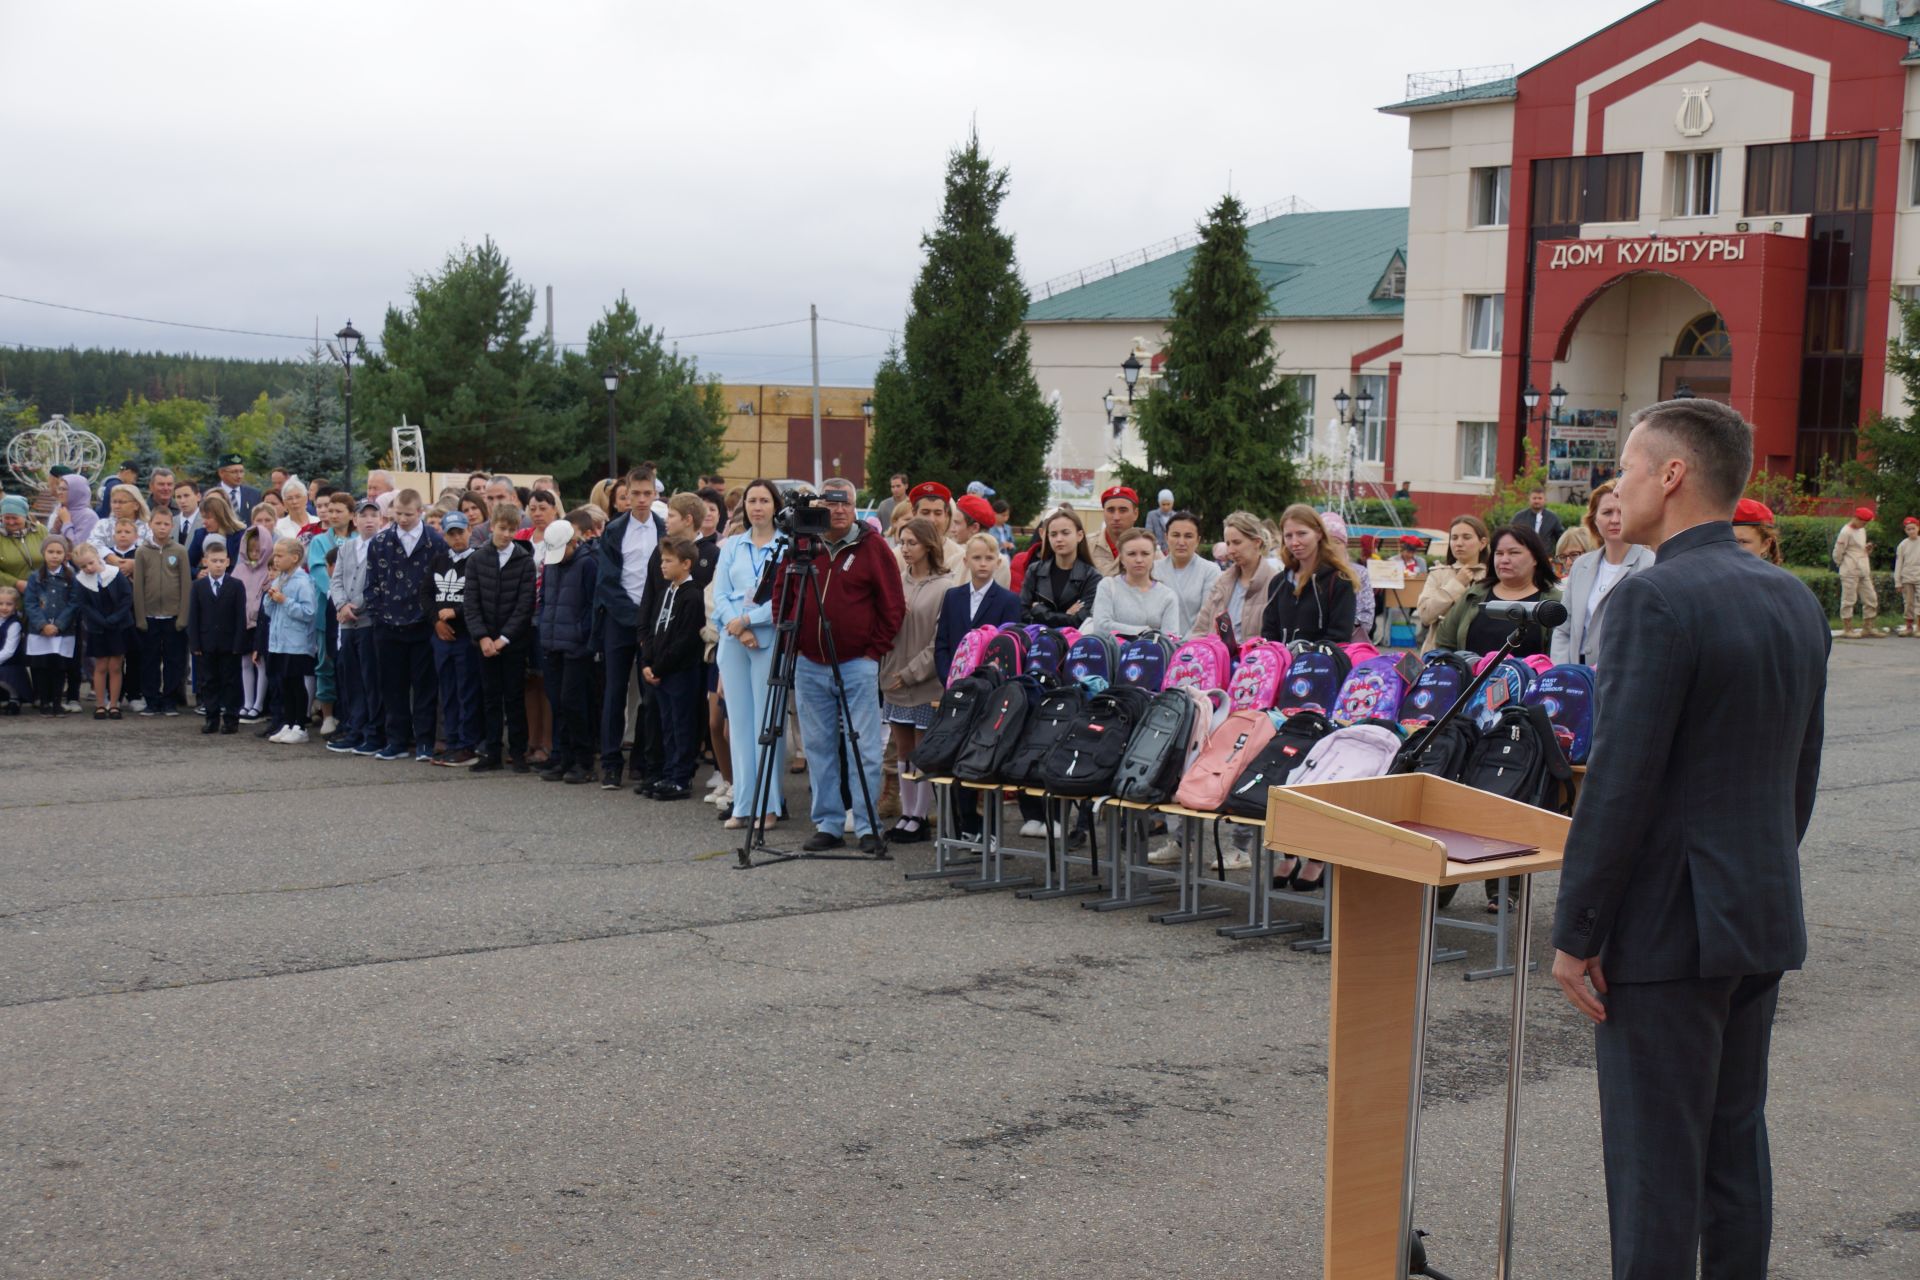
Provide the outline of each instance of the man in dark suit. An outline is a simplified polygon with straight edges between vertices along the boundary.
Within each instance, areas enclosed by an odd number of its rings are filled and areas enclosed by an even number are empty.
[[[194,582],[190,595],[187,624],[188,645],[195,658],[206,665],[200,693],[206,704],[202,733],[236,734],[242,695],[240,662],[247,649],[247,604],[245,584],[227,575],[230,561],[225,539],[215,534],[204,540],[202,554],[204,575]]]
[[[244,460],[239,453],[228,453],[219,458],[217,491],[222,493],[237,518],[244,524],[250,521],[251,509],[263,499],[260,491],[244,483],[245,471]]]
[[[1588,776],[1567,843],[1554,925],[1555,977],[1575,1007],[1594,1021],[1614,1277],[1694,1277],[1696,1257],[1707,1280],[1766,1275],[1771,1229],[1771,1179],[1764,1110],[1770,1033],[1782,971],[1801,967],[1806,949],[1797,851],[1813,809],[1821,755],[1829,628],[1814,595],[1792,575],[1742,551],[1728,522],[1752,467],[1751,430],[1732,408],[1698,398],[1659,403],[1639,413],[1622,456],[1617,487],[1628,541],[1657,547],[1657,562],[1614,588],[1598,663],[1598,717]]]
[[[1565,531],[1563,524],[1558,515],[1546,507],[1546,492],[1537,488],[1529,491],[1528,508],[1518,513],[1509,523],[1513,526],[1527,529],[1539,536],[1550,554],[1555,553],[1558,541]]]
[[[597,561],[595,609],[601,631],[603,702],[601,710],[601,787],[610,790],[620,787],[629,690],[637,670],[642,624],[649,593],[664,589],[648,577],[659,543],[668,535],[664,520],[651,513],[658,491],[653,465],[643,464],[627,474],[630,510],[613,519],[593,545]],[[643,684],[628,773],[637,794],[646,794],[657,781],[661,763],[657,704]]]

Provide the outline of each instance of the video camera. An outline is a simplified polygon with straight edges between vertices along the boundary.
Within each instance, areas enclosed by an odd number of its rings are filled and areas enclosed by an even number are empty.
[[[804,538],[817,538],[827,536],[831,527],[831,506],[809,489],[797,488],[785,495],[781,508],[775,515],[776,527],[798,543]]]

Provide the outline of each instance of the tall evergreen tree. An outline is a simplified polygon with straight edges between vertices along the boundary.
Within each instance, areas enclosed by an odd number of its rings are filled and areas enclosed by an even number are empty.
[[[1030,297],[1018,274],[1013,237],[999,228],[996,218],[1009,186],[1008,170],[993,168],[975,133],[950,156],[943,203],[936,228],[922,237],[925,261],[913,290],[901,344],[885,358],[875,377],[874,436],[867,463],[869,480],[897,472],[958,487],[978,478],[994,488],[1021,520],[1040,510],[1048,492],[1044,463],[1057,430],[1057,414],[1042,396],[1029,364],[1029,340],[1023,325]]]
[[[306,362],[298,367],[284,405],[285,418],[267,441],[258,462],[261,467],[281,466],[311,482],[322,479],[340,483],[344,458],[344,406],[341,394],[339,369],[320,347],[310,348]],[[355,479],[365,475],[368,451],[355,447]]]
[[[377,454],[387,451],[389,429],[405,420],[422,427],[429,464],[439,470],[495,469],[551,472],[563,485],[584,473],[591,460],[580,456],[574,439],[575,415],[568,404],[554,351],[543,337],[529,332],[535,291],[515,277],[509,261],[489,236],[477,247],[464,245],[446,258],[439,272],[414,279],[407,309],[388,308],[379,350],[369,352],[362,381],[364,410],[356,415],[357,442]]]
[[[143,414],[139,419],[130,440],[126,458],[132,461],[139,474],[139,482],[144,486],[152,471],[165,463],[157,434],[151,418]],[[117,466],[122,458],[110,458],[108,466]]]
[[[208,397],[201,427],[194,437],[192,452],[184,465],[187,475],[202,484],[212,483],[216,479],[220,457],[229,451],[226,428],[227,421],[217,397]]]
[[[568,352],[563,362],[569,396],[576,405],[576,451],[591,460],[584,473],[596,477],[606,469],[606,410],[603,374],[610,367],[621,372],[615,405],[617,455],[622,470],[646,459],[659,465],[663,487],[692,488],[699,475],[718,472],[732,456],[724,447],[727,413],[717,385],[700,379],[696,362],[668,349],[655,327],[643,324],[624,292],[589,329],[585,353]]]
[[[1290,379],[1276,378],[1271,332],[1263,319],[1268,297],[1250,256],[1244,208],[1236,198],[1227,195],[1210,211],[1184,280],[1176,287],[1164,354],[1174,388],[1156,387],[1134,411],[1146,455],[1145,467],[1122,463],[1116,469],[1122,480],[1144,494],[1170,487],[1201,520],[1201,529],[1217,534],[1224,516],[1239,508],[1274,516],[1298,496],[1301,485],[1295,457],[1306,408]]]

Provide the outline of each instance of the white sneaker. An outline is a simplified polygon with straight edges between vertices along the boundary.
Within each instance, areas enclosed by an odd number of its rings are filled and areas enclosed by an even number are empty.
[[[710,791],[717,791],[726,785],[724,780],[721,774],[716,771],[711,774],[706,783],[706,789]]]
[[[1170,841],[1150,850],[1146,862],[1153,865],[1171,865],[1180,863],[1183,858],[1183,851],[1176,843]]]
[[[81,712],[83,708],[80,702],[76,700],[67,700],[64,704],[64,710],[71,714]]]
[[[284,726],[268,737],[267,741],[274,743],[284,743],[291,726]]]
[[[1019,834],[1022,838],[1044,838],[1046,834],[1046,826],[1039,820],[1026,820],[1020,829]]]
[[[137,712],[144,711],[147,705],[145,698],[135,698],[127,701],[125,705],[127,709]]]
[[[337,717],[329,713],[324,719],[320,727],[320,732],[323,737],[330,737],[339,729],[339,723]]]
[[[1222,864],[1225,870],[1245,870],[1251,868],[1251,857],[1247,851],[1235,848],[1224,852]]]
[[[297,726],[290,726],[282,736],[277,737],[273,740],[289,745],[297,745],[309,742],[309,734],[304,728]]]

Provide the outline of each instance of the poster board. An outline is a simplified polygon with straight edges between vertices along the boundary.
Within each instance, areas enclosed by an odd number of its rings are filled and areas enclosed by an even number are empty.
[[[1549,482],[1588,489],[1618,473],[1618,411],[1611,409],[1577,409],[1562,415],[1565,420],[1549,424],[1547,461]]]

